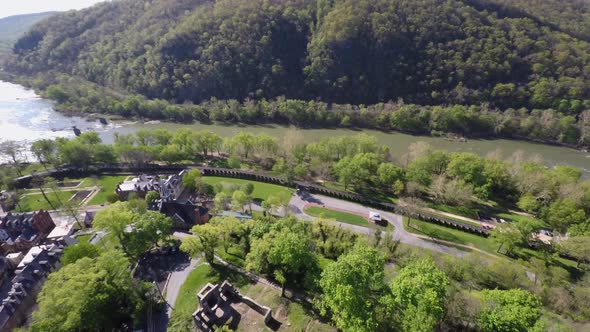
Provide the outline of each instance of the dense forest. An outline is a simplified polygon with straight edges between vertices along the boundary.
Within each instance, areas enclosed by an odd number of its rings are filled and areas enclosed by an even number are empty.
[[[100,4],[85,10],[61,14],[38,24],[14,45],[14,55],[7,65],[9,71],[34,77],[28,84],[43,89],[54,85],[69,93],[69,108],[78,109],[92,104],[55,77],[61,72],[94,86],[105,87],[119,103],[125,95],[136,95],[173,104],[200,104],[214,100],[234,100],[245,108],[248,101],[273,100],[280,98],[326,103],[328,111],[333,104],[346,105],[372,105],[394,101],[427,106],[442,105],[476,106],[494,112],[508,110],[526,117],[533,114],[529,124],[542,127],[547,122],[558,122],[567,128],[547,139],[574,144],[588,144],[588,134],[584,132],[584,110],[590,107],[590,91],[587,87],[590,79],[590,7],[586,1],[482,0],[300,0],[248,1],[242,0],[200,1],[126,0]],[[415,113],[421,131],[437,131],[433,117],[426,119]],[[548,110],[549,120],[536,121],[534,109]],[[479,129],[477,123],[469,124],[467,133],[491,134]],[[385,121],[378,126],[414,131]],[[360,125],[340,116],[337,125]],[[114,111],[110,99],[99,111]],[[521,136],[543,139],[527,132],[515,132]]]

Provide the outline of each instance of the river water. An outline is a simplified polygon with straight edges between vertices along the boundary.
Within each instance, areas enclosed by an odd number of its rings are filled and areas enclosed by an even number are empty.
[[[288,127],[273,125],[229,125],[215,124],[211,125],[193,124],[159,123],[155,122],[141,123],[122,122],[105,125],[79,117],[67,117],[53,110],[52,103],[39,97],[32,91],[17,85],[0,81],[0,141],[15,140],[29,143],[40,138],[74,137],[72,127],[75,126],[83,131],[97,131],[105,143],[113,143],[113,133],[132,133],[139,129],[153,129],[162,128],[173,130],[182,128],[207,129],[224,137],[231,136],[241,131],[256,133],[266,133],[274,137],[283,138]],[[300,129],[301,142],[316,141],[324,137],[351,135],[363,132],[377,137],[380,143],[389,146],[393,154],[399,156],[406,152],[409,145],[415,142],[423,141],[438,149],[450,151],[465,151],[483,155],[499,150],[505,158],[520,150],[530,157],[541,157],[548,166],[563,165],[570,165],[583,170],[583,178],[590,178],[590,153],[581,152],[570,148],[545,145],[522,141],[499,139],[490,140],[480,139],[471,139],[466,142],[456,142],[437,137],[415,136],[399,133],[388,133],[372,130],[326,129]]]

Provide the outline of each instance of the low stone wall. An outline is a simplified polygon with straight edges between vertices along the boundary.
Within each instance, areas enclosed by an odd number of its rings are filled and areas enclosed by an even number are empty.
[[[272,309],[268,307],[260,305],[254,300],[248,297],[243,297],[242,295],[241,300],[241,301],[263,316],[266,324],[271,318],[272,320]]]

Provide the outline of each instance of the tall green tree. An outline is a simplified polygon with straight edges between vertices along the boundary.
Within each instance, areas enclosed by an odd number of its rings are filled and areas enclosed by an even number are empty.
[[[95,245],[86,242],[82,242],[77,244],[66,247],[62,256],[61,259],[62,264],[67,265],[72,264],[81,259],[85,257],[92,258],[90,259],[100,256],[101,252],[101,248]]]
[[[220,232],[218,226],[209,223],[207,224],[194,226],[191,230],[192,235],[182,239],[182,243],[180,247],[183,251],[194,257],[202,253],[209,265],[215,261],[215,250],[220,240]]]
[[[516,247],[523,244],[523,237],[521,232],[514,226],[509,223],[504,223],[497,226],[491,233],[491,237],[495,242],[499,244],[498,253],[503,247],[506,254],[511,255]]]
[[[318,263],[312,245],[311,239],[304,232],[293,232],[292,230],[285,228],[271,239],[271,248],[268,254],[268,262],[275,278],[282,285],[281,290],[281,296],[284,296],[286,285],[295,282],[293,281],[303,282],[306,276],[313,275],[314,272],[318,270]],[[253,247],[258,246],[258,241],[254,241]],[[261,241],[268,241],[265,236]]]
[[[201,176],[201,171],[198,169],[191,169],[183,175],[182,179],[182,183],[184,187],[190,190],[195,190],[195,189],[198,179],[200,179],[202,175]]]
[[[578,268],[582,262],[590,263],[590,236],[574,236],[567,239],[559,244],[561,249],[566,253],[576,258]]]
[[[128,202],[117,202],[97,212],[93,222],[93,226],[95,229],[104,230],[108,232],[110,236],[114,236],[119,242],[124,253],[129,257],[131,257],[131,253],[127,245],[126,231],[130,225],[139,219],[139,212],[133,211]]]
[[[137,259],[144,253],[150,249],[158,245],[169,237],[172,224],[172,220],[166,216],[156,211],[148,211],[141,215],[140,215],[136,222],[133,223],[131,229],[125,232],[123,238],[125,243],[125,247],[130,257]]]
[[[536,296],[525,290],[517,289],[509,290],[483,290],[481,293],[483,301],[483,307],[479,314],[477,321],[477,325],[482,331],[489,332],[524,332],[532,329],[541,315],[541,302]]]
[[[401,269],[399,273],[392,281],[390,285],[391,291],[391,296],[387,296],[383,301],[390,307],[390,312],[396,312],[399,329],[405,331],[422,332],[433,331],[445,315],[445,300],[447,296],[449,281],[448,277],[434,265],[431,261],[425,260],[413,262]]]
[[[328,265],[321,274],[319,284],[323,294],[317,304],[323,316],[330,313],[333,321],[338,328],[347,331],[376,331],[380,324],[378,312],[382,295],[386,292],[386,286],[384,282],[384,260],[376,249],[365,245],[357,245],[350,252],[339,257],[337,261]]]
[[[120,252],[114,251],[104,253],[96,258],[84,257],[73,262],[50,274],[39,295],[37,301],[39,308],[34,314],[30,328],[32,332],[50,331],[115,330],[122,329],[140,320],[143,315],[142,309],[147,299],[145,295],[150,286],[134,280],[128,270],[129,262]]]
[[[365,184],[369,184],[375,176],[379,165],[377,155],[373,153],[360,153],[362,154],[357,154],[352,157],[346,157],[344,158],[334,165],[334,171],[338,178],[344,185],[346,190],[350,184],[356,187],[360,187]]]
[[[43,140],[38,140],[32,143],[30,149],[32,153],[36,158],[38,162],[46,168],[48,163],[49,164],[55,163],[55,159],[56,145],[55,141],[51,139],[41,139]]]
[[[569,226],[582,223],[586,220],[586,215],[583,209],[579,208],[577,203],[573,200],[569,198],[557,200],[554,202],[542,212],[541,216],[556,232],[564,233]]]

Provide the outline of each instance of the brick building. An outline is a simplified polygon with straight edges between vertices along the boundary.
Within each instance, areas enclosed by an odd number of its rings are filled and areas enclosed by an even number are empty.
[[[18,213],[14,214],[10,213],[0,218],[0,254],[4,255],[11,252],[25,251],[38,244],[55,228],[55,223],[50,215],[47,211],[41,210],[40,211],[27,213]]]

